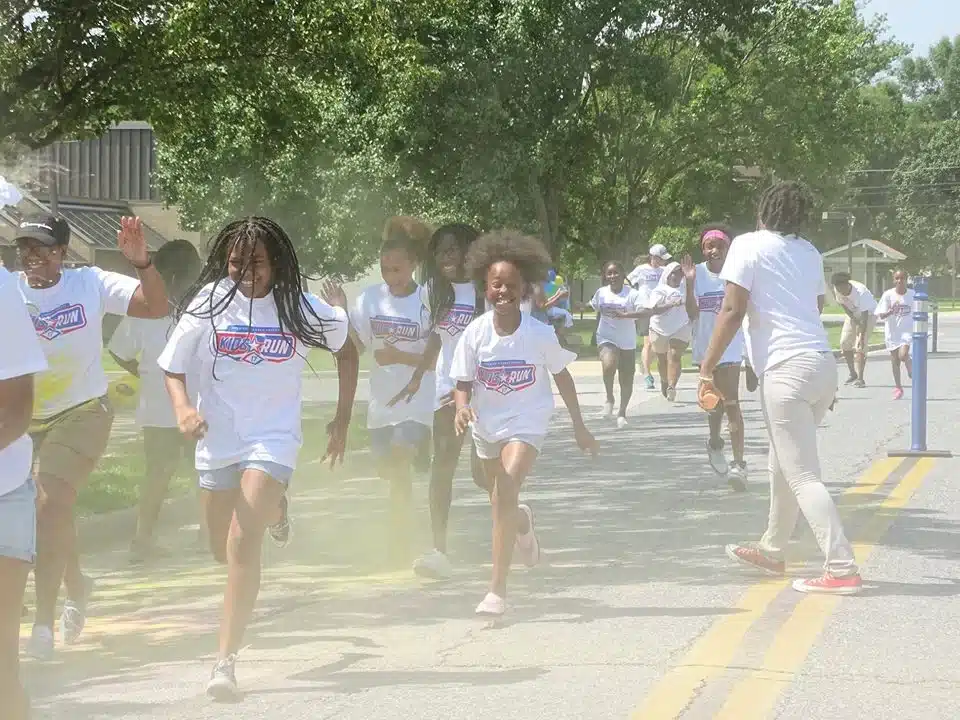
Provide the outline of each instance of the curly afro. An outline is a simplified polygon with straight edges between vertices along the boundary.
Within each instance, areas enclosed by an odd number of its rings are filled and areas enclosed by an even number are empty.
[[[517,268],[525,282],[531,285],[544,281],[552,263],[551,257],[543,244],[537,239],[514,230],[505,229],[491,232],[483,235],[469,247],[466,262],[467,270],[478,288],[485,288],[488,269],[497,262],[509,262]]]

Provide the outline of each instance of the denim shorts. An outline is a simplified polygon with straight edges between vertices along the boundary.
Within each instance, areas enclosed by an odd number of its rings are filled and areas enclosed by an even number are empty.
[[[370,445],[372,454],[377,458],[389,455],[392,447],[397,446],[403,448],[419,448],[429,437],[431,430],[429,426],[415,421],[408,420],[392,425],[369,429]]]
[[[22,485],[0,497],[0,556],[11,558],[32,564],[35,560],[36,552],[36,510],[37,488],[32,478],[28,478]]]
[[[491,460],[499,458],[503,449],[508,443],[517,442],[521,442],[532,447],[539,453],[546,435],[519,434],[512,436],[500,441],[488,441],[481,438],[474,431],[473,439],[477,455],[481,460]]]
[[[293,474],[293,469],[270,461],[250,460],[245,460],[225,467],[199,471],[199,484],[201,489],[212,491],[226,491],[240,488],[241,477],[245,469],[253,469],[262,471],[284,486],[288,486]]]

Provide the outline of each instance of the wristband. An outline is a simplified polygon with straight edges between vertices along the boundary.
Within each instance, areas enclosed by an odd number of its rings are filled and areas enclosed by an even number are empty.
[[[131,263],[136,271],[143,271],[153,266],[153,261],[151,258],[146,265],[140,266]]]

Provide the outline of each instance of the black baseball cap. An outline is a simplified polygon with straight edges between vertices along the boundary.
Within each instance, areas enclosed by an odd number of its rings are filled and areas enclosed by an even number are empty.
[[[20,223],[15,240],[26,239],[34,240],[48,246],[65,245],[69,244],[70,234],[69,224],[62,218],[51,215],[25,216]]]

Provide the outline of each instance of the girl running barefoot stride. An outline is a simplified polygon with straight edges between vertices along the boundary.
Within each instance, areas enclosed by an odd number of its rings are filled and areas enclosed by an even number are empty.
[[[884,292],[876,309],[876,317],[884,323],[885,346],[890,353],[893,377],[895,382],[894,399],[898,400],[903,397],[903,390],[901,374],[901,363],[905,366],[909,378],[912,378],[912,362],[910,354],[912,339],[912,311],[915,292],[907,287],[907,273],[901,269],[894,272],[894,287]]]
[[[691,339],[691,324],[684,304],[685,291],[682,287],[684,275],[679,263],[671,262],[665,267],[657,287],[651,292],[646,301],[646,308],[654,312],[650,322],[650,330],[649,339],[651,347],[657,357],[661,388],[661,393],[671,402],[675,401],[677,384],[681,374],[681,358]]]
[[[744,460],[744,425],[739,403],[740,370],[744,348],[742,331],[734,337],[713,373],[715,383],[724,401],[708,414],[709,436],[707,443],[707,455],[712,469],[718,474],[726,477],[731,487],[737,491],[746,491],[746,464]],[[712,225],[702,229],[700,243],[705,261],[695,266],[689,254],[683,258],[682,266],[686,282],[685,304],[687,313],[693,322],[693,362],[699,366],[702,362],[724,298],[724,282],[719,275],[723,267],[732,238],[730,230],[723,225]],[[729,465],[723,452],[724,442],[720,434],[724,413],[727,418],[733,454],[733,463]]]
[[[760,230],[734,239],[719,277],[726,282],[723,302],[700,369],[699,399],[704,407],[719,394],[714,373],[742,325],[750,361],[760,380],[760,394],[769,442],[770,507],[768,527],[759,543],[728,545],[726,551],[730,558],[771,575],[785,573],[784,555],[801,511],[812,529],[825,558],[825,572],[820,578],[794,581],[793,588],[806,593],[852,594],[860,591],[861,582],[852,547],[846,537],[837,508],[823,482],[817,447],[816,428],[832,404],[837,390],[837,365],[820,317],[826,293],[822,256],[801,234],[806,229],[813,209],[810,193],[798,183],[780,183],[767,190],[761,198],[758,215]]]
[[[213,556],[228,567],[218,657],[207,687],[208,695],[219,700],[235,699],[238,694],[234,665],[260,589],[262,539],[267,526],[279,518],[302,441],[301,426],[302,376],[309,347],[335,352],[340,388],[336,415],[328,427],[329,439],[326,456],[332,464],[342,459],[358,375],[358,353],[348,337],[347,313],[304,291],[302,276],[293,244],[281,227],[265,217],[251,217],[228,224],[214,240],[207,263],[192,289],[186,293],[175,329],[157,362],[166,374],[166,384],[181,433],[197,440],[196,461]],[[199,397],[196,408],[191,399],[193,392]]]
[[[519,503],[519,493],[536,460],[546,434],[555,405],[549,376],[552,375],[572,418],[576,442],[583,451],[596,454],[597,444],[582,419],[573,378],[565,367],[577,356],[561,347],[554,330],[521,311],[521,303],[544,278],[551,259],[540,242],[507,229],[485,235],[470,247],[466,264],[476,284],[484,287],[487,300],[494,308],[469,324],[456,348],[450,375],[456,382],[456,432],[463,435],[472,424],[474,444],[483,463],[485,488],[491,499],[493,511],[493,569],[490,590],[475,611],[480,615],[501,616],[505,613],[506,583],[515,544],[528,568],[539,563],[540,553],[531,507]]]

